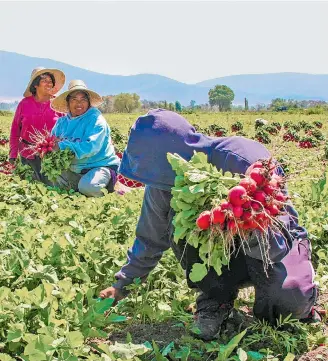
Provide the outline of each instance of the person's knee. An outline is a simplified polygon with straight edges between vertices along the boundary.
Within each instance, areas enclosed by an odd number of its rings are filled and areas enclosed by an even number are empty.
[[[80,183],[79,181],[78,188],[79,192],[83,194],[88,197],[101,197],[105,194],[102,191],[103,187],[99,183],[93,182],[91,182],[86,179],[81,178]]]
[[[269,292],[265,292],[265,296],[258,300],[256,302],[254,306],[254,316],[259,319],[263,319],[273,323],[281,316],[286,317],[290,315],[295,319],[302,319],[308,316],[316,300],[316,289],[314,287],[306,292],[302,292],[300,288],[293,288],[279,289],[279,290],[272,288]]]
[[[104,194],[103,189],[107,187],[111,179],[110,171],[106,168],[101,168],[97,169],[93,169],[83,176],[80,180],[78,186],[79,192],[89,197],[102,197]]]

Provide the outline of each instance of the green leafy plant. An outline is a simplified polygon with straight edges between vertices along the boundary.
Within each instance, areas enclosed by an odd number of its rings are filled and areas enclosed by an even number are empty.
[[[294,319],[292,319],[290,315],[284,318],[280,316],[280,317],[277,321],[275,326],[270,325],[265,321],[257,320],[248,328],[250,333],[244,340],[242,347],[247,347],[259,345],[263,348],[265,344],[276,354],[280,354],[286,356],[287,353],[300,353],[305,351],[308,347],[307,334],[307,329],[305,325]]]
[[[271,143],[271,139],[270,138],[269,133],[262,128],[260,128],[256,133],[254,138],[261,143],[265,144],[269,144]]]
[[[238,122],[233,123],[231,127],[231,130],[234,132],[241,131],[243,129],[243,125],[240,121],[236,121]]]
[[[65,150],[59,150],[46,153],[42,159],[41,166],[41,172],[51,181],[56,181],[58,177],[62,174],[62,172],[69,169],[74,158],[74,153],[70,149],[66,148]]]

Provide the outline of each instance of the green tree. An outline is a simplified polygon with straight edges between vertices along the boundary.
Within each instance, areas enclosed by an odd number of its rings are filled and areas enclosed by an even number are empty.
[[[182,107],[180,102],[178,101],[176,101],[175,104],[175,109],[177,112],[181,112],[182,111]]]
[[[175,109],[175,107],[173,103],[169,103],[168,105],[168,109],[171,111],[174,111]]]
[[[215,106],[219,106],[219,111],[222,111],[229,110],[231,106],[231,104],[234,99],[234,93],[232,89],[225,85],[217,85],[212,89],[210,89],[208,94],[209,96],[209,103],[211,107]]]
[[[282,98],[274,98],[276,99],[272,99],[270,106],[269,105],[270,110],[275,111],[285,111],[292,108],[298,108],[299,106],[298,102],[296,100],[290,99],[287,100]]]
[[[190,102],[190,106],[193,110],[196,104],[196,101],[195,100],[191,100]]]
[[[140,105],[140,100],[139,102],[140,96],[135,93],[132,94],[128,93],[122,93],[115,96],[113,107],[114,106],[115,111],[131,113],[132,111],[137,109]]]

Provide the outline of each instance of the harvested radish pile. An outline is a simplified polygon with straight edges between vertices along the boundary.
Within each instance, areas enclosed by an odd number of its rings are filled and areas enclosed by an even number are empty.
[[[196,283],[206,276],[209,266],[212,266],[220,276],[222,265],[228,265],[231,255],[241,247],[244,251],[248,246],[249,238],[256,239],[260,248],[265,269],[269,266],[270,260],[268,256],[269,244],[269,228],[276,229],[281,225],[277,217],[283,213],[284,204],[287,200],[282,191],[285,182],[283,178],[276,174],[276,166],[271,159],[259,161],[250,166],[245,177],[228,173],[224,174],[215,167],[207,162],[206,155],[202,153],[195,153],[189,163],[178,155],[168,153],[168,159],[173,169],[176,173],[175,184],[172,190],[171,206],[176,212],[173,223],[175,227],[174,242],[184,239],[192,246],[199,249],[199,255],[203,263],[195,263],[189,278]]]

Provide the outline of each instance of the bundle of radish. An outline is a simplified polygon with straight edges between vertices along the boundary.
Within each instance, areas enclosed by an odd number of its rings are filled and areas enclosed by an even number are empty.
[[[41,173],[45,175],[49,180],[53,182],[60,176],[62,172],[69,169],[72,161],[74,157],[74,153],[70,149],[60,150],[61,149],[54,150],[55,146],[60,139],[50,133],[49,131],[45,130],[42,132],[35,130],[34,134],[31,136],[32,144],[27,147],[35,154],[41,158]]]
[[[188,244],[199,249],[199,256],[203,263],[195,263],[189,276],[192,282],[198,282],[206,276],[209,267],[212,266],[220,276],[222,265],[228,265],[232,253],[240,246],[245,252],[250,238],[256,239],[262,254],[262,258],[265,270],[271,263],[268,255],[268,251],[270,247],[268,234],[269,228],[278,230],[280,225],[278,216],[283,213],[283,209],[286,198],[282,191],[284,184],[284,179],[275,173],[276,166],[271,159],[259,161],[250,166],[244,178],[228,173],[223,173],[207,162],[205,153],[195,153],[189,162],[175,154],[168,153],[168,160],[176,174],[175,182],[172,193],[171,207],[176,211],[173,222],[175,228],[174,237],[175,242],[185,239]]]

